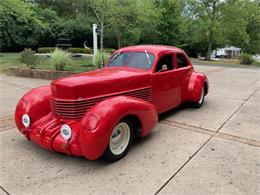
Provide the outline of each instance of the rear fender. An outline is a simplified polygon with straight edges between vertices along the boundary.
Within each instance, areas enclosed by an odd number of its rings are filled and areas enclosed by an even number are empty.
[[[50,105],[49,100],[51,93],[51,91],[49,86],[45,86],[37,88],[36,88],[30,91],[23,96],[18,103],[16,107],[15,114],[15,120],[17,128],[24,134],[26,130],[22,123],[22,115],[24,114],[28,114],[30,118],[31,124],[32,124],[44,116],[45,116],[50,113]]]
[[[85,157],[92,160],[96,159],[102,155],[106,148],[109,142],[109,139],[113,129],[120,120],[128,115],[132,115],[137,116],[141,123],[141,135],[142,137],[148,134],[153,128],[157,124],[158,118],[157,111],[155,107],[150,103],[136,98],[125,96],[117,96],[103,101],[99,103],[93,107],[88,111],[84,117],[81,122],[81,129],[79,133],[78,140],[80,144],[81,150]]]
[[[183,93],[182,93],[184,97],[183,96],[184,101],[189,102],[195,102],[199,101],[201,94],[202,87],[206,86],[205,96],[208,92],[208,80],[206,76],[206,75],[197,72],[193,72],[186,80],[186,81]]]

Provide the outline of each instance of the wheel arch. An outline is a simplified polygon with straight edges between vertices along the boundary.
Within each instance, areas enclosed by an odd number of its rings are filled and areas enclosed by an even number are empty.
[[[127,118],[134,122],[137,127],[140,127],[140,131],[135,131],[135,134],[141,137],[143,137],[149,133],[157,123],[158,119],[157,111],[155,107],[150,103],[146,101],[140,99],[127,96],[119,96],[110,98],[103,101],[92,107],[86,114],[81,121],[81,127],[78,138],[79,142],[82,152],[86,158],[93,160],[101,156],[105,150],[107,146],[111,133],[116,124],[122,119]],[[97,123],[96,127],[91,130],[87,130],[91,126],[91,122],[90,117],[95,117],[98,122]]]
[[[209,90],[209,87],[208,80],[205,74],[197,72],[193,72],[186,80],[186,81],[184,84],[184,90],[183,97],[182,97],[184,102],[195,102],[199,101],[200,96],[202,88],[203,87],[205,87],[205,95],[207,95]]]
[[[136,139],[140,137],[141,137],[142,125],[142,123],[140,119],[137,115],[133,114],[129,114],[125,116],[120,120],[124,120],[125,119],[130,121],[133,126],[134,139]]]
[[[23,133],[24,133],[25,129],[23,125],[22,126],[22,121],[21,119],[23,114],[28,114],[32,123],[36,122],[37,120],[50,113],[50,104],[49,99],[51,94],[51,90],[49,86],[43,86],[31,90],[24,95],[22,97],[19,101],[16,107],[15,112],[15,120],[17,128]]]

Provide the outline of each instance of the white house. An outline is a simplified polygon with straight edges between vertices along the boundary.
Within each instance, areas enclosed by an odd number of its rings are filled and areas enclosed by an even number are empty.
[[[240,57],[241,52],[241,48],[239,48],[232,46],[225,46],[227,47],[217,49],[212,51],[212,57],[226,58],[231,59],[236,59]]]

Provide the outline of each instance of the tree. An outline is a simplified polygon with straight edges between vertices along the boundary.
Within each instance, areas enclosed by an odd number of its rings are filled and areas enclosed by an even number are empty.
[[[141,31],[140,30],[139,24],[141,12],[140,11],[139,5],[137,0],[126,0],[122,1],[113,1],[112,4],[113,6],[110,13],[111,13],[109,20],[110,25],[109,28],[110,33],[113,34],[116,39],[118,48],[120,48],[123,46],[136,43],[139,41]]]
[[[108,20],[109,17],[107,16],[109,12],[110,6],[110,2],[109,4],[107,0],[91,0],[87,1],[89,6],[92,10],[98,21],[98,23],[100,27],[100,50],[103,51],[104,43],[103,44],[104,38],[104,28],[108,26],[109,25]]]
[[[36,13],[34,9],[34,4],[26,3],[22,1],[16,0],[5,0],[0,2],[0,19],[1,29],[0,33],[1,47],[6,48],[10,47],[14,48],[22,45],[26,45],[28,47],[32,47],[36,45],[42,30],[46,28],[46,23],[38,18]]]
[[[155,27],[157,36],[157,43],[162,44],[180,46],[185,46],[187,34],[187,21],[183,14],[185,5],[185,1],[179,0],[160,0],[155,3],[156,5],[156,10],[160,13],[159,18],[159,20]]]
[[[209,60],[212,52],[212,47],[217,37],[216,35],[218,31],[220,28],[222,20],[222,14],[221,10],[223,6],[224,2],[225,1],[217,0],[190,0],[188,9],[190,9],[190,18],[195,22],[192,24],[196,25],[195,32],[193,33],[194,37],[193,41],[199,41],[201,40],[195,38],[200,38],[200,36],[206,37],[207,43],[207,48],[206,59]]]

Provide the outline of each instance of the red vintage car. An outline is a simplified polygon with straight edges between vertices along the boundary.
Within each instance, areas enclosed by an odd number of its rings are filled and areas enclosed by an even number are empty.
[[[83,156],[89,159],[93,160],[102,156],[109,161],[117,161],[126,155],[134,138],[139,137],[143,137],[150,133],[158,121],[158,114],[174,108],[185,102],[191,102],[195,107],[199,108],[203,104],[205,95],[208,93],[208,81],[205,75],[201,73],[195,72],[193,67],[188,57],[183,50],[178,48],[169,46],[147,45],[140,46],[131,46],[120,49],[113,54],[104,68],[59,79],[53,81],[50,86],[45,86],[34,89],[25,94],[21,99],[16,107],[15,116],[16,125],[22,134],[40,146],[49,150],[76,156]]]

